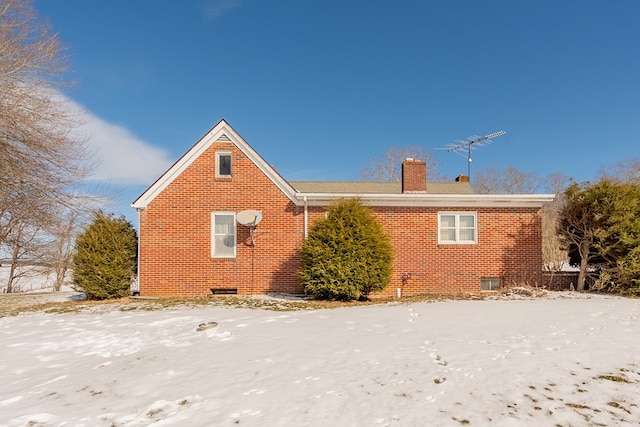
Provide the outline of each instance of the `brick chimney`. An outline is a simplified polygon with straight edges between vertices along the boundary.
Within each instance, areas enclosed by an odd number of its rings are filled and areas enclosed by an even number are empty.
[[[460,174],[457,178],[456,176],[455,181],[457,182],[469,182],[469,176]]]
[[[402,193],[426,193],[427,188],[426,173],[426,163],[422,161],[411,158],[407,158],[402,164]]]

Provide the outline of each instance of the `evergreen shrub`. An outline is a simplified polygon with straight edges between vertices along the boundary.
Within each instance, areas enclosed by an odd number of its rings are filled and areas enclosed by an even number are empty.
[[[129,294],[131,283],[137,272],[137,234],[131,223],[122,216],[118,217],[98,211],[94,215],[93,221],[82,233],[77,236],[75,243],[73,283],[75,288],[86,293],[88,299],[100,300],[125,297]]]
[[[353,300],[366,299],[371,292],[383,290],[390,282],[392,270],[393,250],[390,240],[376,219],[371,210],[363,205],[359,199],[343,199],[332,204],[329,208],[326,218],[322,218],[315,222],[302,246],[302,266],[299,276],[300,283],[304,286],[305,292],[319,299],[336,300]]]

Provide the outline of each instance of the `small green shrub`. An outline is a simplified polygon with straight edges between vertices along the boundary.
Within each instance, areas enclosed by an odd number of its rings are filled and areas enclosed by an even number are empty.
[[[302,268],[298,275],[306,293],[320,299],[335,300],[344,300],[365,299],[371,292],[383,290],[389,283],[392,271],[393,249],[389,239],[369,208],[365,207],[358,199],[349,199],[336,202],[330,206],[326,217],[315,222],[302,247]]]
[[[640,280],[634,280],[633,283],[632,287],[626,290],[625,294],[634,297],[640,297]]]
[[[73,283],[75,288],[86,293],[88,299],[99,300],[123,297],[129,295],[131,282],[137,271],[137,234],[131,223],[122,216],[118,218],[99,211],[94,214],[93,222],[76,238],[75,245]]]

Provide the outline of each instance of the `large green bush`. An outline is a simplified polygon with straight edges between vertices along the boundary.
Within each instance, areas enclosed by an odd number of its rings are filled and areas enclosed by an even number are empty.
[[[566,202],[560,214],[558,232],[563,239],[568,250],[571,264],[581,266],[577,290],[584,290],[588,271],[599,271],[599,276],[593,287],[600,290],[627,292],[634,294],[640,294],[640,185],[634,183],[602,179],[599,182],[582,185],[574,184],[565,191]]]
[[[314,224],[302,247],[302,268],[299,274],[299,279],[307,293],[321,299],[340,300],[365,299],[371,292],[383,290],[389,283],[392,271],[393,251],[390,240],[376,220],[371,210],[363,205],[358,199],[349,199],[336,202],[330,206],[327,216]]]
[[[76,238],[75,245],[73,283],[75,288],[86,293],[88,299],[94,299],[99,300],[123,297],[129,295],[131,282],[137,271],[137,234],[131,223],[123,217],[116,217],[99,211],[94,214],[93,222]]]

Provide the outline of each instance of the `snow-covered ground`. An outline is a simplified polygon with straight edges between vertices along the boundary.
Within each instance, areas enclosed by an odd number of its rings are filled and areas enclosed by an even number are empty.
[[[564,293],[541,299],[427,302],[285,312],[216,307],[178,308],[155,311],[121,311],[115,305],[99,306],[77,313],[55,314],[36,313],[0,318],[0,426],[291,426],[529,426],[640,425],[640,338],[640,301],[608,296]],[[199,323],[218,321],[217,327],[198,331]]]

